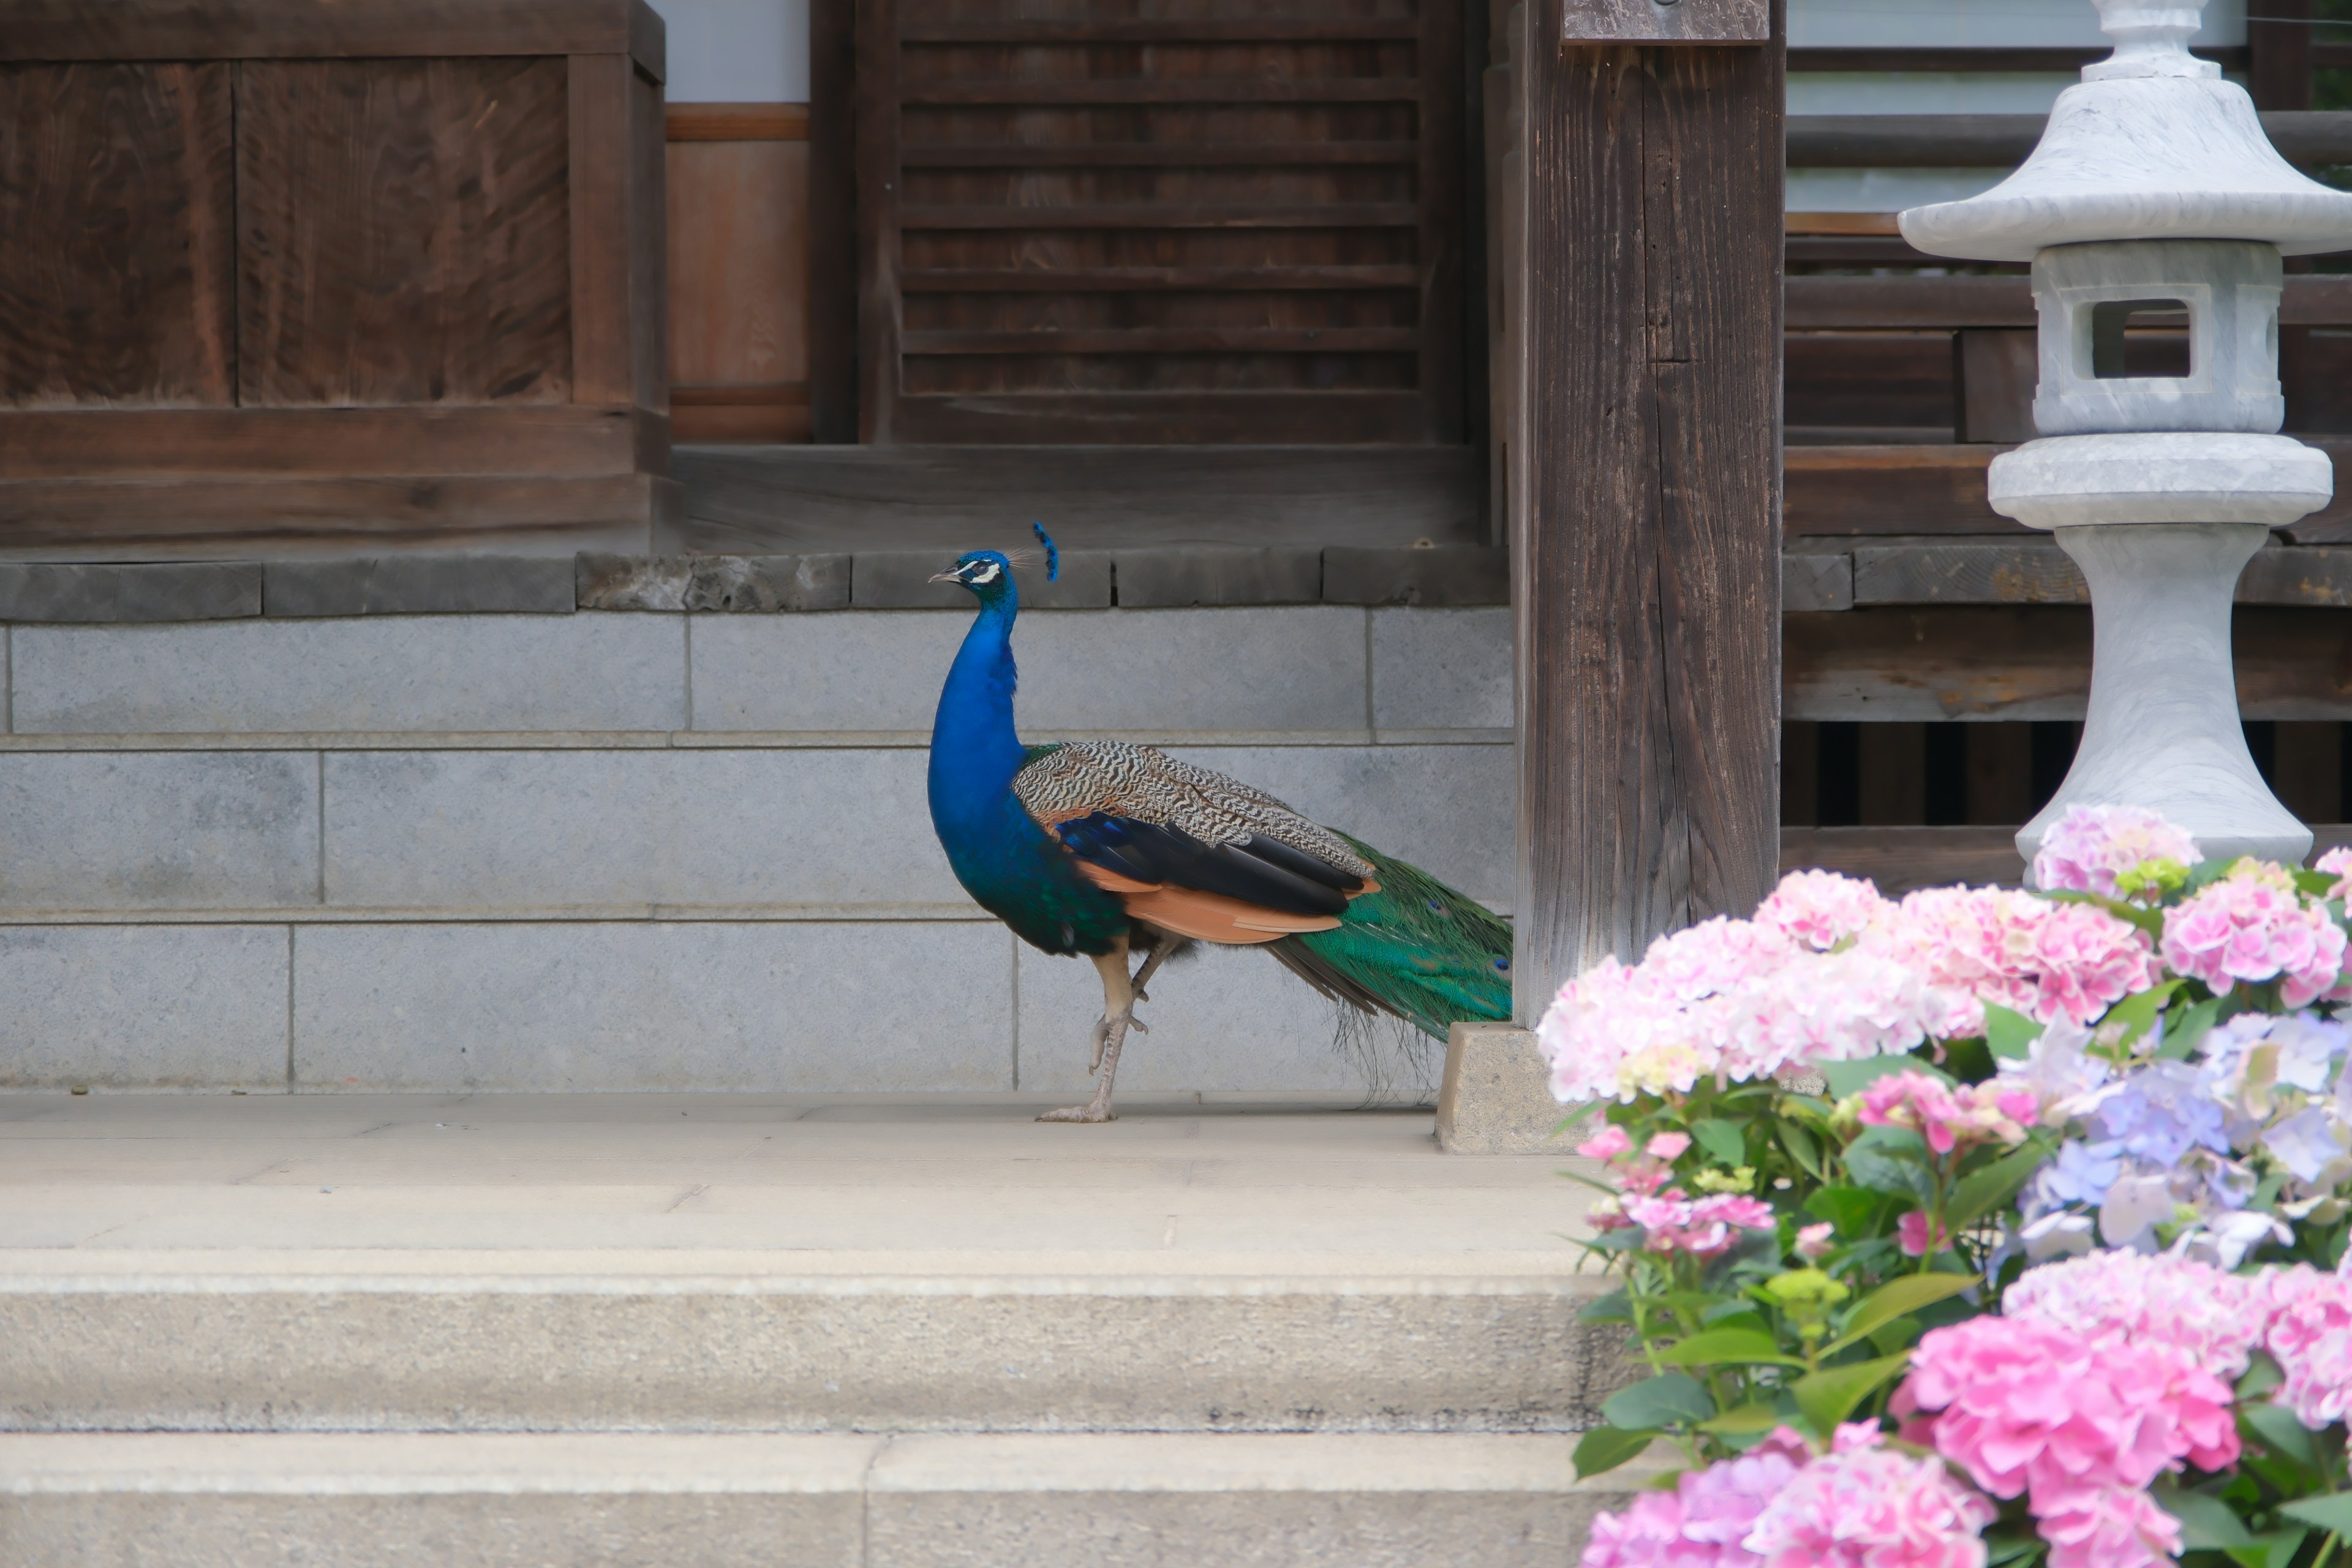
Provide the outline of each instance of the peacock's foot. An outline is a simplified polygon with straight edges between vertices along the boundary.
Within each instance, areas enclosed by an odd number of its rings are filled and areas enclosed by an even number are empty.
[[[1107,1100],[1098,1099],[1085,1105],[1062,1108],[1042,1113],[1035,1119],[1041,1122],[1076,1123],[1101,1123],[1117,1120]]]

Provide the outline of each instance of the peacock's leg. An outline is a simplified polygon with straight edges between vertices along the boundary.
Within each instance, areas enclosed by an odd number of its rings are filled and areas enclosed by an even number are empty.
[[[1182,939],[1171,933],[1160,932],[1152,949],[1134,975],[1131,984],[1134,1002],[1149,1000],[1145,987],[1149,980],[1163,962],[1171,955],[1181,943]],[[1132,1022],[1135,1028],[1148,1034],[1150,1030],[1139,1020]]]
[[[1127,1030],[1133,1022],[1132,1010],[1135,990],[1127,972],[1128,946],[1123,937],[1116,950],[1094,958],[1105,992],[1104,1012],[1093,1033],[1094,1058],[1101,1079],[1088,1104],[1046,1111],[1037,1119],[1042,1121],[1101,1122],[1115,1119],[1109,1106],[1118,1058]]]

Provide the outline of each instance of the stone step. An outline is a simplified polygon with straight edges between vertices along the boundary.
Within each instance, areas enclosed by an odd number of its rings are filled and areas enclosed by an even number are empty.
[[[877,1437],[840,1436],[0,1436],[0,1560],[21,1568],[135,1562],[159,1568],[614,1568],[693,1563],[698,1568],[925,1568],[1021,1563],[1034,1568],[1184,1568],[1317,1563],[1362,1568],[1552,1568],[1574,1560],[1595,1510],[1623,1505],[1629,1473],[1573,1484],[1570,1437],[1431,1436],[1018,1436]]]
[[[1590,1425],[1606,1394],[1631,1379],[1615,1335],[1574,1321],[1603,1281],[1567,1271],[1559,1254],[1450,1257],[1128,1253],[557,1253],[475,1249],[464,1252],[21,1251],[0,1254],[0,1342],[10,1346],[0,1427],[22,1432],[695,1431],[1566,1432]]]

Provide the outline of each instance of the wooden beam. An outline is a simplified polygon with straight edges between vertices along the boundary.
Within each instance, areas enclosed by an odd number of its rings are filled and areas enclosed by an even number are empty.
[[[1519,54],[1525,167],[1511,266],[1517,269],[1511,458],[1519,780],[1515,988],[1518,1017],[1532,1022],[1561,981],[1611,953],[1633,959],[1655,935],[1718,911],[1745,913],[1770,887],[1778,837],[1778,493],[1785,24],[1774,5],[1771,43],[1762,47],[1554,47],[1562,31],[1558,0],[1534,0]]]
[[[790,103],[709,103],[667,104],[666,110],[666,137],[670,142],[806,142],[809,138],[809,105]]]
[[[2308,110],[2313,98],[2312,40],[2312,0],[2263,0],[2247,17],[2249,62],[2246,87],[2259,110]]]
[[[2038,114],[1838,114],[1791,116],[1789,124],[1788,160],[1790,167],[2008,167],[2022,162],[2039,142],[2048,117]],[[2267,102],[2260,118],[2266,135],[2286,161],[2309,167],[2352,162],[2352,112],[2309,110],[2309,68],[2302,66],[2303,102]],[[2278,94],[2284,97],[2291,68],[2282,66]]]
[[[2088,606],[2032,605],[1858,609],[1784,616],[1783,710],[1787,718],[1827,721],[1916,722],[1952,720],[2081,720],[2090,679],[2091,625]],[[2241,711],[2248,720],[2352,720],[2352,618],[2335,609],[2242,605],[2233,616],[2232,642]]]
[[[630,56],[657,81],[666,76],[664,24],[646,0],[0,0],[0,63],[171,59],[334,58],[611,54]]]
[[[1917,889],[1958,883],[2021,885],[2025,868],[2014,847],[2015,826],[1990,826],[1815,827],[1782,829],[1780,863],[1784,871],[1818,868],[1874,881],[1882,892],[1892,897]]]
[[[2107,58],[2112,51],[2105,47],[1816,47],[1789,50],[1789,69],[1795,72],[1921,72],[1937,74],[2040,73],[2075,75],[2082,66]],[[2225,71],[2244,70],[2249,54],[2243,47],[2200,47],[2192,51],[2198,58],[2220,64]]]

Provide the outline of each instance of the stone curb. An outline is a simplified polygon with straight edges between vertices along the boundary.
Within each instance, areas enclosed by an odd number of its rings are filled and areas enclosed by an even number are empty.
[[[300,618],[464,614],[570,614],[575,610],[762,614],[856,609],[963,608],[970,601],[959,589],[929,581],[946,563],[939,552],[881,551],[795,554],[641,556],[595,552],[567,556],[418,554],[333,560],[121,564],[0,563],[0,622],[39,624],[167,623],[261,617]],[[1023,604],[1033,608],[1173,607],[1302,605],[1497,606],[1508,604],[1507,552],[1469,545],[1406,549],[1208,547],[1063,552],[1055,583],[1023,582]]]

